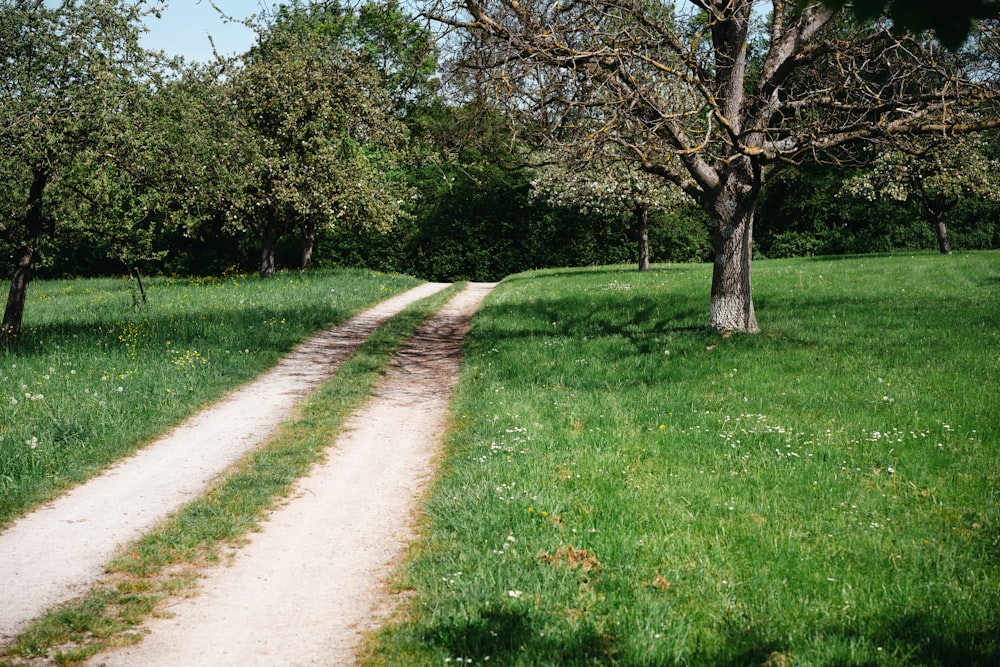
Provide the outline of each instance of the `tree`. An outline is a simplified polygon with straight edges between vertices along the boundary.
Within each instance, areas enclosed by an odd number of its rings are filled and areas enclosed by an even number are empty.
[[[537,170],[532,186],[534,196],[546,200],[550,205],[579,209],[584,213],[593,212],[604,214],[625,214],[634,216],[638,240],[638,271],[648,271],[650,262],[649,239],[649,213],[667,209],[676,204],[682,195],[675,187],[640,170],[628,162],[591,160],[581,169],[567,169],[565,165],[575,161],[564,158],[553,160]]]
[[[101,156],[115,154],[130,137],[123,110],[157,79],[153,60],[138,44],[143,12],[139,2],[120,0],[64,0],[55,6],[42,0],[0,0],[0,159],[6,179],[0,237],[14,251],[15,267],[0,332],[0,342],[16,338],[20,333],[27,291],[33,278],[43,243],[61,232],[64,220],[55,213],[53,203],[61,197],[90,191],[88,163],[94,164]],[[112,220],[114,226],[128,223]]]
[[[770,14],[761,16],[752,0],[693,0],[678,6],[641,0],[585,0],[569,3],[553,0],[464,0],[457,11],[441,7],[431,15],[463,32],[463,64],[481,74],[492,97],[542,141],[616,145],[645,170],[677,185],[705,210],[711,221],[715,257],[708,325],[724,333],[759,331],[752,299],[750,274],[753,225],[759,192],[775,167],[849,144],[935,133],[945,135],[997,126],[997,23],[981,22],[974,42],[956,53],[943,49],[931,38],[901,34],[883,21],[852,27],[834,10],[815,3],[800,10],[794,0],[772,0]],[[974,107],[986,113],[980,121],[968,122],[963,111]]]
[[[405,138],[400,122],[394,117],[376,71],[353,52],[333,47],[319,34],[275,28],[262,36],[258,46],[245,56],[240,66],[225,70],[219,82],[221,98],[212,130],[226,149],[218,161],[203,172],[210,203],[205,208],[223,211],[230,229],[252,231],[260,243],[260,275],[269,277],[275,270],[275,246],[281,236],[297,229],[304,235],[302,266],[310,264],[316,230],[330,224],[388,227],[403,213],[404,190],[392,172]],[[225,191],[212,185],[211,181],[227,183]]]
[[[845,182],[843,191],[872,201],[881,196],[901,202],[910,203],[924,219],[936,237],[941,254],[951,254],[952,250],[944,217],[963,199],[976,196],[991,199],[1000,199],[1000,162],[986,156],[984,143],[976,138],[954,139],[946,141],[932,137],[912,144],[905,150],[887,150],[877,156],[870,167]]]

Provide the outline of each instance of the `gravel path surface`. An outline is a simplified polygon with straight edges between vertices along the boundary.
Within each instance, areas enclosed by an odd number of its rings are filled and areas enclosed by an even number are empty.
[[[414,301],[446,288],[446,284],[425,284],[387,300],[305,343],[266,374],[191,418],[168,435],[44,507],[18,520],[0,535],[0,644],[9,640],[43,612],[82,593],[102,575],[104,565],[120,552],[121,546],[136,539],[170,513],[201,494],[222,471],[263,442],[290,413],[297,402],[332,374],[338,366],[373,330]]]
[[[458,374],[460,349],[471,316],[494,285],[472,284],[429,320],[401,350],[373,398],[349,420],[346,431],[331,448],[328,459],[299,482],[288,503],[280,507],[236,555],[231,565],[209,570],[197,596],[174,601],[166,610],[170,617],[149,620],[148,635],[139,645],[98,655],[88,664],[110,666],[174,667],[180,665],[241,666],[351,665],[360,635],[372,627],[390,600],[384,583],[411,538],[419,497],[432,476],[452,390]]]

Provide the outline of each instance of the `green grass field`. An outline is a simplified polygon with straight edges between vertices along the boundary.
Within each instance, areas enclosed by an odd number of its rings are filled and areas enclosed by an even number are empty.
[[[395,586],[414,592],[391,624],[366,644],[367,664],[638,665],[1000,665],[1000,252],[759,262],[755,269],[755,300],[763,334],[722,338],[705,330],[710,266],[668,265],[643,274],[621,267],[545,271],[513,276],[499,286],[473,321],[440,475],[427,501],[422,534]],[[58,281],[33,284],[23,340],[0,352],[0,523],[122,455],[222,392],[253,377],[309,333],[414,283],[410,279],[359,272],[285,275],[276,279],[151,280],[149,306],[134,310],[128,281]],[[210,559],[220,543],[235,539],[312,458],[373,380],[392,346],[444,297],[421,305],[370,342],[378,361],[363,352],[309,402],[302,423],[294,423],[203,502],[234,507],[205,524],[199,501],[131,548],[149,558],[110,565],[121,581],[40,622],[11,655],[35,655],[82,640],[60,660],[72,663],[140,620],[178,583],[158,570]],[[353,404],[338,398],[350,387]]]
[[[147,305],[134,308],[135,284],[127,279],[37,281],[30,286],[23,333],[15,345],[0,348],[0,526],[135,449],[231,389],[254,378],[306,337],[418,282],[412,278],[361,271],[340,271],[306,274],[288,273],[267,281],[243,276],[196,279],[158,278],[146,281]]]
[[[428,504],[424,532],[396,586],[416,592],[394,622],[368,644],[368,664],[650,665],[995,665],[1000,659],[1000,252],[930,255],[758,262],[755,268],[755,301],[763,335],[722,338],[705,331],[710,266],[660,266],[645,274],[614,268],[544,271],[511,277],[499,286],[476,317],[467,345],[446,459]]]

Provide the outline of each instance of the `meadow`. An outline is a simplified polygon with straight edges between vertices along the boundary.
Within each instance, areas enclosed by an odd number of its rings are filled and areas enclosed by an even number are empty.
[[[394,586],[410,593],[398,616],[365,647],[365,664],[642,665],[996,665],[1000,654],[1000,252],[930,255],[761,261],[755,265],[755,303],[764,334],[723,338],[705,330],[710,266],[665,264],[643,274],[618,267],[541,271],[509,277],[491,295],[472,324],[441,473],[426,506],[423,534]]]
[[[152,278],[145,281],[146,303],[135,282],[127,278],[37,281],[29,289],[22,334],[16,344],[0,347],[0,526],[131,452],[228,391],[256,377],[309,335],[344,320],[367,306],[419,283],[415,279],[366,271],[340,270],[308,274],[288,273],[271,280],[235,275],[211,278]]]
[[[710,266],[660,265],[641,275],[628,266],[549,270],[513,275],[499,285],[472,322],[439,476],[427,498],[420,537],[392,586],[408,593],[393,620],[365,643],[361,662],[371,665],[994,665],[1000,658],[1000,252],[930,255],[760,261],[755,267],[755,300],[763,334],[723,338],[705,329]],[[11,516],[137,446],[224,390],[252,378],[310,332],[411,284],[411,279],[360,272],[282,275],[273,282],[235,276],[203,280],[159,279],[149,285],[150,304],[135,309],[129,281],[56,281],[33,286],[29,329],[17,346],[0,351],[4,512]],[[444,301],[444,295],[417,305],[378,332],[266,447],[240,465],[229,479],[108,564],[115,582],[44,618],[3,657],[32,657],[62,647],[56,662],[70,664],[118,641],[168,596],[191,588],[199,568],[247,530],[320,455],[348,412],[361,403],[395,345]]]

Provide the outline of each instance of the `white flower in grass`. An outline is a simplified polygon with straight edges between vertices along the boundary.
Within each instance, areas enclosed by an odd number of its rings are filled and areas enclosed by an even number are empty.
[[[523,594],[523,592],[519,590],[508,590],[507,592],[508,596],[515,599],[520,599]]]
[[[37,448],[38,444],[38,439],[37,437],[33,437],[26,441],[26,443],[30,449],[33,449]]]

